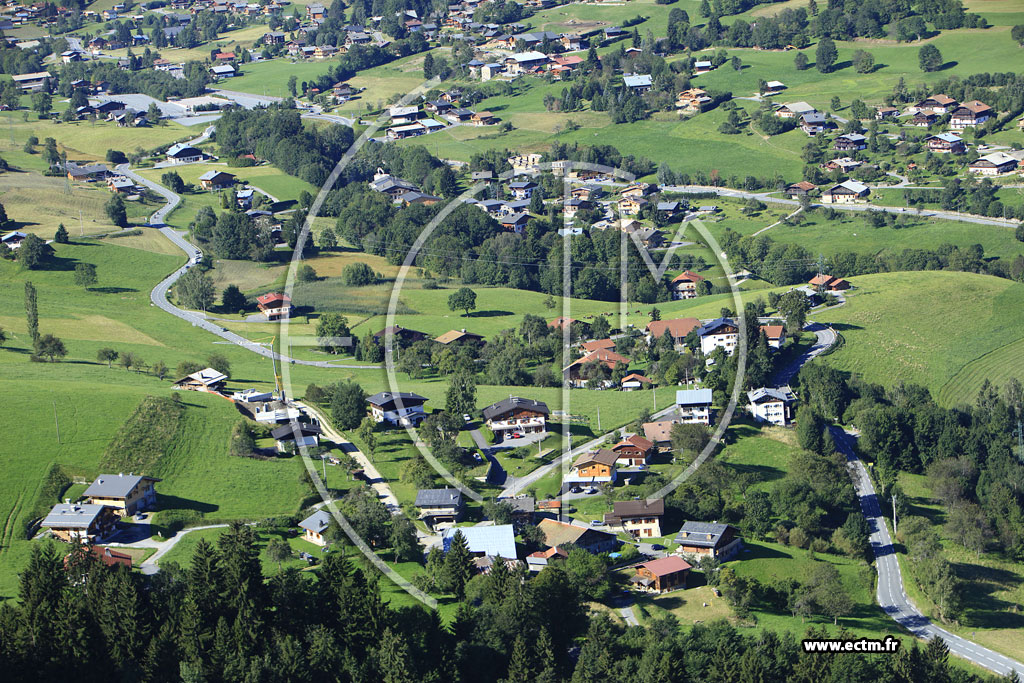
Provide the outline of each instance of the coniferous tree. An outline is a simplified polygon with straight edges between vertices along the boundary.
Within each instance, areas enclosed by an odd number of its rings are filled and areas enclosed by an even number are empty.
[[[473,564],[467,541],[461,531],[457,531],[451,540],[445,556],[445,574],[451,589],[460,600],[464,597],[466,584],[472,576],[473,570]]]

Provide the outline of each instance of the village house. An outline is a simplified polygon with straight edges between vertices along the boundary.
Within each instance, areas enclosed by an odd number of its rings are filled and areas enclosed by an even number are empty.
[[[300,522],[299,526],[303,531],[303,539],[318,546],[326,546],[328,542],[325,535],[331,523],[331,516],[329,512],[321,509],[315,512]]]
[[[67,501],[54,506],[41,523],[41,527],[49,531],[59,539],[69,542],[77,542],[88,544],[100,542],[116,529],[117,516],[114,508],[103,504],[71,503]]]
[[[677,349],[684,346],[686,337],[694,330],[701,327],[701,322],[696,318],[680,318],[667,320],[653,321],[647,324],[646,329],[651,341],[659,339],[668,332],[674,345]]]
[[[863,165],[862,161],[856,160],[849,157],[840,157],[829,160],[822,165],[822,169],[833,171],[837,170],[845,173],[849,173],[853,170]]]
[[[232,187],[235,183],[235,177],[233,174],[217,170],[210,170],[198,177],[202,187],[207,190],[216,191]]]
[[[687,424],[701,424],[710,425],[712,400],[713,393],[711,389],[681,389],[676,392],[676,404],[680,421]]]
[[[613,511],[604,515],[604,520],[611,530],[620,533],[628,533],[637,539],[658,537],[662,535],[661,531],[660,520],[665,514],[664,499],[642,500],[615,501],[613,505]]]
[[[655,443],[638,434],[633,434],[611,447],[611,450],[617,455],[616,466],[641,468],[647,467],[649,458],[655,453]]]
[[[367,400],[370,410],[371,417],[378,423],[386,422],[395,426],[417,426],[425,417],[424,403],[429,399],[413,393],[400,392],[396,393],[386,392],[380,392],[371,396]]]
[[[726,318],[718,318],[702,325],[696,332],[700,340],[702,354],[709,357],[715,348],[723,348],[728,355],[732,355],[738,342],[739,329],[733,320]]]
[[[825,114],[816,111],[801,115],[801,129],[809,136],[815,136],[824,131],[827,125],[827,119]]]
[[[977,100],[964,103],[954,110],[950,117],[949,125],[951,130],[963,130],[969,127],[974,127],[982,124],[994,116],[995,113],[991,107]]]
[[[642,197],[628,196],[621,199],[618,203],[619,210],[623,215],[630,216],[634,216],[639,214],[648,204],[648,200]]]
[[[368,183],[371,189],[380,193],[386,194],[393,199],[396,199],[410,191],[417,191],[419,187],[407,181],[383,172],[379,168],[373,180]]]
[[[414,204],[418,204],[430,206],[439,202],[442,198],[437,196],[431,195],[417,190],[404,193],[394,202],[407,206]]]
[[[557,546],[551,547],[546,550],[533,552],[526,557],[526,560],[529,571],[534,572],[540,572],[554,560],[560,560],[565,561],[568,557],[568,553],[564,550]]]
[[[649,91],[652,86],[652,77],[648,74],[626,74],[623,78],[624,85],[636,94],[643,94]]]
[[[855,203],[868,195],[870,191],[867,186],[857,181],[851,180],[847,180],[832,187],[822,193],[822,199],[825,204]]]
[[[435,342],[445,346],[453,344],[462,343],[477,345],[482,345],[485,339],[482,335],[469,332],[464,328],[460,330],[451,330],[435,338]]]
[[[619,546],[619,542],[615,535],[595,529],[549,519],[542,519],[537,526],[544,534],[544,544],[550,548],[556,548],[567,544],[571,544],[595,555],[605,552],[614,552]]]
[[[257,297],[257,304],[260,311],[268,320],[278,320],[286,317],[290,315],[293,307],[290,297],[286,294],[277,292],[270,292]]]
[[[427,334],[423,332],[395,325],[396,326],[387,327],[374,334],[374,340],[378,343],[386,343],[386,338],[389,333],[393,336],[395,344],[403,347],[408,345],[428,338]]]
[[[774,116],[785,119],[792,118],[797,118],[808,113],[813,113],[817,111],[814,107],[805,102],[799,102],[787,103],[780,106],[774,111]]]
[[[816,290],[828,292],[835,292],[847,290],[851,286],[849,282],[842,278],[835,277],[825,274],[819,273],[807,283]]]
[[[231,64],[221,64],[219,65],[213,66],[208,70],[214,80],[219,80],[233,77],[237,75],[235,67]]]
[[[624,376],[620,382],[620,389],[624,391],[632,391],[642,389],[646,385],[652,385],[653,383],[651,379],[639,373],[631,373],[628,375]]]
[[[155,507],[156,495],[154,484],[161,479],[149,476],[118,473],[120,474],[101,474],[82,494],[90,504],[109,506],[117,516],[131,516],[140,511]]]
[[[508,73],[514,76],[524,74],[533,71],[540,71],[548,63],[549,59],[544,53],[536,51],[526,51],[528,52],[517,53],[506,59],[505,63]]]
[[[491,111],[481,111],[472,113],[470,117],[470,123],[478,126],[493,125],[496,121]]]
[[[698,294],[698,283],[705,281],[706,278],[689,270],[687,270],[678,275],[671,281],[670,286],[672,298],[676,300],[697,298]]]
[[[548,406],[544,402],[531,399],[511,396],[484,408],[482,413],[486,426],[494,433],[497,440],[502,441],[510,435],[543,434],[546,430],[546,421],[550,413]]]
[[[578,387],[587,386],[589,381],[583,374],[586,366],[591,363],[604,365],[609,371],[613,371],[621,365],[624,369],[629,366],[630,359],[621,355],[610,349],[602,349],[587,354],[563,369],[563,379],[573,386]]]
[[[764,92],[761,94],[770,95],[778,94],[787,87],[782,82],[775,80],[767,81],[764,86]]]
[[[667,450],[671,448],[671,432],[672,426],[680,423],[675,420],[665,420],[645,423],[641,426],[645,437],[649,441],[655,444],[656,448],[660,450]]]
[[[899,115],[899,109],[892,106],[882,106],[877,109],[875,113],[875,119],[880,121],[895,118]]]
[[[793,405],[796,401],[796,396],[788,385],[777,387],[761,387],[747,391],[748,409],[754,419],[760,422],[766,422],[780,426],[784,426],[792,420],[793,414]]]
[[[617,477],[616,464],[618,457],[615,452],[607,449],[600,449],[580,455],[571,467],[569,472],[563,477],[563,485],[595,484],[615,482]]]
[[[780,349],[785,342],[786,338],[785,329],[783,325],[761,325],[759,330],[765,334],[769,348]]]
[[[685,588],[688,574],[692,566],[679,556],[672,555],[640,564],[636,568],[636,574],[629,580],[636,587],[659,593],[672,590],[676,588]]]
[[[907,113],[912,115],[922,112],[929,112],[940,115],[953,111],[958,105],[958,101],[944,94],[938,94],[933,96],[928,97],[914,105],[907,108]]]
[[[191,374],[175,382],[173,387],[178,389],[216,393],[222,390],[228,377],[227,375],[209,367]]]
[[[513,196],[519,200],[530,199],[533,193],[539,186],[535,183],[531,181],[517,181],[509,184],[509,189]]]
[[[89,553],[93,559],[106,567],[124,567],[130,569],[133,565],[133,558],[130,554],[118,551],[109,547],[93,546],[89,548]],[[64,558],[65,568],[67,569],[69,565],[69,561],[71,557],[70,553]]]
[[[791,198],[798,198],[804,196],[808,196],[817,189],[814,184],[807,181],[800,181],[800,182],[789,184],[784,190],[785,195]]]
[[[589,353],[600,350],[614,350],[616,345],[615,340],[608,338],[587,341],[580,344],[580,348],[586,353]]]
[[[183,143],[177,143],[168,148],[166,152],[166,158],[168,162],[176,164],[193,163],[202,161],[204,157],[203,153],[197,148]]]
[[[442,537],[443,550],[446,554],[450,550],[453,539],[457,533],[461,533],[466,541],[470,554],[477,557],[500,557],[506,559],[517,559],[518,555],[516,548],[514,527],[510,524],[486,526],[449,527],[445,530]]]
[[[30,92],[39,92],[43,90],[45,86],[54,76],[47,71],[29,73],[14,75],[11,77],[14,83],[20,87],[23,91]]]
[[[135,189],[135,182],[123,176],[116,176],[109,179],[107,183],[108,189],[115,193],[124,194],[131,194]]]
[[[463,500],[461,490],[446,487],[442,489],[418,489],[414,505],[419,509],[419,519],[423,520],[430,528],[437,529],[444,525],[453,525],[461,519],[463,511]]]
[[[698,75],[710,72],[714,67],[712,62],[707,60],[700,60],[693,63],[693,75]]]
[[[970,172],[982,175],[998,175],[1012,171],[1017,168],[1019,163],[1017,159],[1002,151],[998,151],[986,155],[969,164],[968,168]]]
[[[5,234],[0,240],[5,247],[11,250],[17,250],[28,236],[27,233],[19,231],[13,231]]]
[[[850,133],[838,136],[833,143],[833,148],[840,151],[857,151],[866,149],[867,145],[867,138],[860,134]]]
[[[247,189],[243,189],[236,191],[235,196],[239,208],[244,209],[251,209],[254,194],[254,190],[250,188]]]
[[[681,529],[673,540],[680,545],[674,553],[681,555],[695,557],[710,556],[722,562],[728,561],[737,555],[742,547],[742,542],[737,533],[735,528],[728,524],[688,521],[683,524]]]
[[[930,111],[922,111],[915,114],[908,122],[909,125],[916,127],[929,127],[935,123],[938,119],[938,115]]]
[[[500,225],[507,231],[518,233],[522,233],[530,219],[530,215],[523,212],[502,216],[499,220]]]
[[[316,448],[319,444],[319,439],[322,433],[322,428],[317,424],[305,423],[285,424],[277,427],[271,431],[271,436],[275,441],[276,448],[279,453],[288,453],[298,451],[303,448],[309,449]]]
[[[705,90],[698,88],[692,88],[679,92],[675,104],[676,108],[680,110],[684,113],[700,113],[712,100]]]
[[[928,150],[934,153],[945,153],[960,154],[966,152],[966,146],[962,138],[958,135],[954,133],[940,133],[926,138]]]

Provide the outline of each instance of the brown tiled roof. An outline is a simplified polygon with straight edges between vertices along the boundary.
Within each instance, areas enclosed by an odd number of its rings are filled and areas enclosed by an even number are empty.
[[[595,451],[583,454],[574,462],[573,467],[576,468],[592,463],[596,463],[611,466],[616,462],[618,455],[613,451],[606,449],[599,449]]]
[[[668,440],[672,425],[677,423],[673,421],[658,421],[658,422],[643,423],[644,434],[647,439],[655,442]]]
[[[671,555],[639,565],[659,577],[685,570],[692,569],[691,565],[680,557],[676,555]]]
[[[653,516],[661,516],[665,515],[664,500],[662,499],[649,500],[642,500],[618,501],[614,503],[613,512],[606,516],[606,522],[609,518],[616,519],[620,519],[624,517]]]
[[[687,336],[689,332],[701,326],[701,322],[696,318],[681,318],[676,319],[657,321],[653,321],[647,324],[646,328],[654,338],[660,338],[667,329],[672,336],[677,338]]]

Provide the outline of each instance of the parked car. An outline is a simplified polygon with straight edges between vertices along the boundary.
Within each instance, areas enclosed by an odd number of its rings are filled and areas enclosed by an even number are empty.
[[[519,439],[524,437],[524,434],[521,432],[513,432],[510,436],[511,439]]]
[[[596,494],[598,493],[598,489],[594,487],[590,487],[585,490],[587,495],[591,495]]]
[[[463,416],[464,422],[468,423],[472,421],[472,417],[468,414],[464,414]]]
[[[582,492],[582,488],[575,486],[570,488],[570,493],[574,493],[577,494]]]
[[[601,527],[606,526],[606,524],[603,520],[599,520],[595,519],[590,521],[590,525],[594,527]]]

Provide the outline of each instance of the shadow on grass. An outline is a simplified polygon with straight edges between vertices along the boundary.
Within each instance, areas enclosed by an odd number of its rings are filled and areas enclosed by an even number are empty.
[[[109,286],[102,287],[97,287],[87,288],[87,291],[92,292],[106,294],[117,294],[122,293],[137,292],[138,290],[133,288]]]
[[[511,316],[515,314],[511,311],[497,310],[488,310],[486,311],[475,311],[464,317],[479,318],[494,317]]]
[[[218,505],[161,493],[159,495],[159,506],[161,511],[172,510],[192,510],[204,514],[214,512],[220,509]]]

